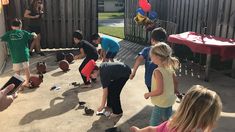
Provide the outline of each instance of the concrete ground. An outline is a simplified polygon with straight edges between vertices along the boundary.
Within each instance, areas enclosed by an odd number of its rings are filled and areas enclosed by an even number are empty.
[[[0,113],[0,131],[3,132],[81,132],[104,132],[107,128],[117,127],[118,131],[128,132],[130,126],[135,125],[139,127],[144,127],[148,125],[148,121],[150,117],[152,106],[149,100],[145,100],[143,94],[148,91],[144,84],[144,65],[140,66],[136,76],[133,80],[129,80],[122,91],[121,98],[124,114],[121,118],[109,119],[103,116],[90,115],[90,116],[85,115],[83,108],[78,105],[78,101],[85,101],[88,106],[93,109],[96,110],[99,105],[101,100],[102,90],[100,82],[93,84],[93,88],[83,89],[76,87],[72,88],[69,84],[75,81],[78,82],[83,82],[78,71],[78,68],[82,60],[77,61],[70,65],[71,70],[65,73],[60,70],[57,63],[55,60],[55,52],[51,51],[48,51],[46,57],[35,56],[30,60],[31,67],[31,71],[34,75],[36,72],[35,64],[39,61],[44,61],[47,63],[48,71],[44,76],[44,80],[40,87],[36,89],[28,89],[20,93],[18,97],[8,109]],[[234,101],[235,93],[235,79],[230,78],[212,70],[211,75],[210,82],[203,82],[203,71],[190,64],[183,63],[180,71],[178,72],[179,86],[181,92],[185,92],[193,85],[198,84],[203,85],[217,92],[221,96],[223,104],[223,111],[217,127],[214,131],[217,132],[235,132],[235,105]],[[143,47],[133,43],[125,41],[121,41],[121,50],[117,57],[117,60],[127,63],[132,67],[134,62],[134,57]],[[11,69],[12,65],[8,62],[7,66],[0,79],[1,85],[8,80],[13,73]],[[50,88],[56,84],[62,87],[61,89],[56,91],[50,91]],[[174,109],[175,111],[179,104],[175,102]],[[201,109],[199,105],[197,109]]]

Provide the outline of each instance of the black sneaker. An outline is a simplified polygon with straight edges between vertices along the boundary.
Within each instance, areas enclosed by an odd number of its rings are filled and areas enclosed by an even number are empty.
[[[39,54],[40,56],[44,56],[46,55],[42,52],[38,52],[37,54]]]

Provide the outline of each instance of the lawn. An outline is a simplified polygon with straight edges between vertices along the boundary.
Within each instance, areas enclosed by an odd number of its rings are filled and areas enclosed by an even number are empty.
[[[114,12],[112,13],[98,13],[98,18],[99,20],[112,19],[123,19],[124,17],[124,13],[122,12]]]
[[[113,27],[103,26],[99,26],[99,29],[98,29],[100,33],[106,34],[112,36],[122,39],[124,39],[124,27]]]
[[[105,34],[116,37],[122,39],[124,39],[124,27],[114,27],[99,25],[99,29],[98,27],[99,32]],[[124,19],[124,13],[122,12],[113,12],[111,13],[99,13],[98,16],[99,16],[99,20],[115,19]]]

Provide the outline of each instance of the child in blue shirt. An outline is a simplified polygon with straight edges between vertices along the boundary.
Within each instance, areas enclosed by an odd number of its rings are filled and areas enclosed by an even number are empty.
[[[157,64],[156,66],[151,60],[149,54],[149,52],[151,48],[151,46],[150,47],[146,47],[140,52],[136,58],[135,64],[134,65],[132,74],[130,75],[130,79],[133,79],[140,64],[144,61],[145,61],[145,83],[150,93],[151,89],[151,82],[152,74],[155,68],[157,68]],[[165,29],[164,29],[160,27],[153,30],[151,34],[151,44],[153,46],[160,42],[162,42],[166,41],[167,37],[167,33],[166,33]]]
[[[97,34],[93,34],[92,37],[92,43],[97,44],[101,44],[102,49],[101,56],[103,58],[103,62],[107,62],[109,61],[114,62],[113,58],[114,60],[114,58],[117,54],[120,48],[120,46],[118,42],[109,37],[104,36],[100,37],[99,34],[95,33]]]

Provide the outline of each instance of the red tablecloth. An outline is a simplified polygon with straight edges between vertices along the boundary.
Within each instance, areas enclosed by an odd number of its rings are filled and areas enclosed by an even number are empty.
[[[225,60],[235,58],[235,40],[233,39],[228,39],[214,36],[208,35],[204,35],[193,32],[183,32],[185,33],[178,34],[174,34],[169,36],[168,38],[168,42],[185,45],[189,47],[193,52],[205,54],[210,54],[214,55],[217,54],[221,56],[221,60]]]

